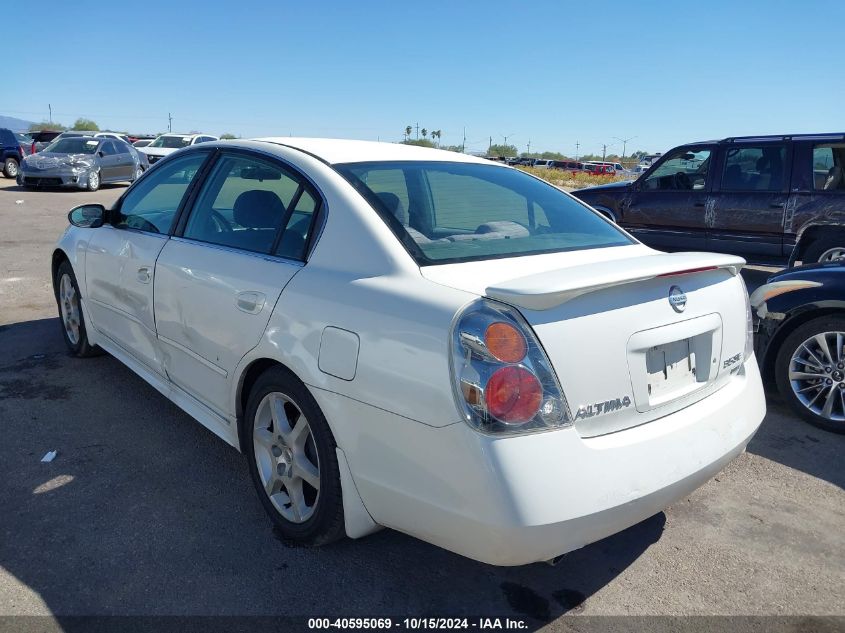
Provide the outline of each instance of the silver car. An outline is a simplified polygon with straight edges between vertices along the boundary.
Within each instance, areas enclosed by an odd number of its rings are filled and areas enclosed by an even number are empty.
[[[98,137],[66,137],[57,139],[42,151],[24,158],[17,179],[19,184],[26,188],[43,187],[68,187],[96,191],[102,183],[123,182],[133,182],[143,175],[144,169],[136,150],[121,140]]]

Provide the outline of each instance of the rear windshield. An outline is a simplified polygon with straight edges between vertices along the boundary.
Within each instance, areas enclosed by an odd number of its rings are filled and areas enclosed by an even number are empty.
[[[191,137],[173,136],[160,136],[151,143],[148,147],[163,148],[181,148],[190,145]]]
[[[472,163],[414,161],[404,162],[355,163],[335,166],[342,175],[364,196],[387,223],[420,265],[458,262],[625,245],[634,243],[623,232],[556,188],[516,169]]]
[[[69,154],[93,154],[97,149],[101,140],[82,137],[64,137],[57,140],[43,150],[43,152]]]

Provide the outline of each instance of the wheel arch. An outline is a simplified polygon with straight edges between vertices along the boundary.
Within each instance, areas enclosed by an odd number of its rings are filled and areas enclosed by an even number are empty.
[[[55,248],[52,254],[51,261],[51,279],[54,292],[56,296],[58,291],[57,280],[58,269],[63,262],[67,261],[72,266],[71,260],[65,252],[65,251],[60,248]]]
[[[791,265],[796,261],[803,261],[802,257],[810,245],[819,238],[825,238],[831,235],[841,235],[845,238],[845,224],[832,223],[815,223],[803,227],[797,236],[797,241],[790,259]]]

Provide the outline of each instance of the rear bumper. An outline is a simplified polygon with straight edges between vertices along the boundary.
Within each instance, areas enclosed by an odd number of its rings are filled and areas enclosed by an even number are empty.
[[[359,426],[350,435],[348,428],[335,433],[349,458],[352,474],[363,503],[376,522],[407,533],[473,559],[496,565],[517,565],[546,560],[604,538],[641,521],[694,491],[743,451],[765,416],[765,401],[757,365],[753,356],[725,387],[694,405],[643,425],[598,437],[582,438],[574,428],[509,438],[496,438],[478,434],[463,423],[439,428],[428,427],[358,403],[343,402],[344,419]],[[324,392],[317,398],[331,420],[336,403]]]

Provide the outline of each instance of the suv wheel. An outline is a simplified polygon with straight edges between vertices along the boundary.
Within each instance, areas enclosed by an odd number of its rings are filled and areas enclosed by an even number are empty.
[[[788,335],[781,345],[775,361],[775,372],[778,389],[783,397],[796,413],[810,423],[826,430],[845,434],[845,316],[834,315],[816,318],[804,324]]]
[[[828,238],[819,239],[811,243],[807,248],[802,257],[802,263],[806,264],[813,263],[820,263],[845,260],[845,236],[840,237]]]
[[[18,176],[19,168],[19,162],[14,158],[10,157],[5,160],[4,164],[3,173],[5,177],[10,178],[15,178]]]

